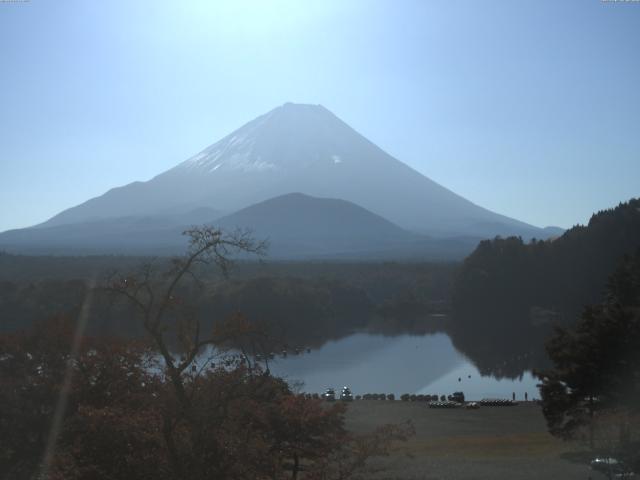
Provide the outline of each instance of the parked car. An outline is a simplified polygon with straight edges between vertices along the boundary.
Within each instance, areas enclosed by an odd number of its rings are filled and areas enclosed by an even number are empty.
[[[592,470],[602,473],[604,478],[622,479],[629,478],[635,478],[635,473],[630,470],[625,464],[617,459],[610,457],[596,457],[589,463]]]
[[[353,396],[349,388],[345,386],[342,390],[340,396],[340,400],[345,401],[353,401]]]
[[[518,403],[514,401],[509,399],[489,398],[485,398],[480,401],[479,404],[483,406],[514,406]]]
[[[469,402],[465,405],[467,409],[479,409],[480,407],[480,405],[476,402]]]
[[[323,399],[327,401],[335,401],[335,390],[332,388],[328,388],[322,396]]]
[[[428,407],[431,408],[447,409],[456,408],[460,407],[462,405],[458,402],[444,400],[446,401],[433,401],[428,403]]]

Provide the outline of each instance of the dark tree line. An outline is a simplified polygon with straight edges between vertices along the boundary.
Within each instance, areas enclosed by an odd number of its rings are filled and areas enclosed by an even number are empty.
[[[264,263],[246,261],[234,263],[233,279],[224,279],[213,269],[201,268],[199,274],[201,285],[181,284],[179,293],[197,312],[208,329],[217,321],[241,310],[251,321],[272,329],[272,333],[288,345],[317,347],[329,340],[342,337],[356,330],[373,330],[388,333],[425,332],[425,320],[430,313],[446,311],[454,266],[449,264],[357,263],[304,263],[300,262]],[[0,331],[8,332],[27,327],[40,319],[63,312],[75,315],[89,290],[89,278],[104,278],[110,270],[127,271],[134,270],[140,265],[152,265],[158,270],[171,268],[168,258],[136,258],[127,260],[114,256],[114,266],[110,269],[104,257],[33,258],[0,254],[0,278],[16,278],[0,281]],[[132,320],[136,311],[131,305],[111,303],[101,290],[94,293],[88,332],[93,335],[120,335],[137,338],[145,334],[141,324]],[[46,278],[37,277],[50,267]]]
[[[452,306],[453,316],[451,331],[455,345],[476,361],[483,372],[515,377],[525,369],[545,366],[544,340],[553,332],[554,325],[572,325],[579,316],[584,305],[598,302],[604,291],[608,277],[614,270],[624,255],[634,252],[640,245],[640,199],[633,199],[614,208],[594,214],[587,225],[573,227],[558,238],[545,241],[533,240],[527,244],[520,238],[498,238],[481,242],[476,249],[463,263],[454,282]]]

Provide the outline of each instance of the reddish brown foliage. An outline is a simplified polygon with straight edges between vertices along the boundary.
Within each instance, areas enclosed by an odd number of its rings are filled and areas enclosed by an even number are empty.
[[[298,477],[340,479],[353,476],[369,456],[384,453],[393,439],[401,438],[408,431],[384,430],[365,437],[351,438],[343,428],[344,404],[326,408],[320,401],[294,396],[285,382],[270,375],[253,362],[246,349],[253,349],[261,333],[241,314],[219,324],[210,336],[202,335],[196,315],[176,294],[183,279],[195,278],[194,265],[212,263],[226,272],[230,265],[226,255],[232,250],[259,252],[263,249],[244,234],[228,235],[210,228],[190,230],[190,250],[185,257],[174,260],[171,270],[157,274],[149,264],[136,275],[128,275],[112,281],[107,289],[136,308],[153,347],[127,341],[83,338],[69,319],[55,319],[25,333],[0,336],[0,439],[0,475],[3,479],[100,480],[126,479],[133,480],[277,479]],[[230,344],[240,348],[242,355],[228,357],[215,368],[200,369],[195,360],[207,346]],[[179,346],[180,358],[169,346]]]

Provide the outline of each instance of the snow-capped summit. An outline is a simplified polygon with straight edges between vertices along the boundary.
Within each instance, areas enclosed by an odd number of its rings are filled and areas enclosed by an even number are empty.
[[[301,168],[308,168],[316,164],[341,164],[343,160],[341,155],[354,132],[330,112],[320,105],[313,105],[286,103],[250,122],[181,164],[177,167],[204,173],[212,173],[220,169],[225,170],[255,171],[276,170],[282,171]]]
[[[437,236],[460,235],[486,236],[512,234],[543,236],[542,230],[484,209],[452,192],[392,157],[346,124],[323,106],[287,103],[255,119],[178,165],[146,182],[137,182],[111,190],[102,195],[63,212],[43,224],[47,226],[134,215],[176,215],[204,207],[228,214],[264,200],[292,192],[300,192],[311,196],[340,199],[352,202],[404,228]]]

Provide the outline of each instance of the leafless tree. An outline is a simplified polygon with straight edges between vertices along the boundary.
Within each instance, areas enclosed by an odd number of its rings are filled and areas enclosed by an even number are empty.
[[[186,376],[196,364],[196,358],[207,346],[220,344],[251,333],[251,324],[240,316],[221,322],[209,334],[203,334],[195,309],[179,295],[179,287],[187,281],[201,285],[199,274],[205,266],[213,266],[227,278],[232,265],[232,256],[239,254],[251,254],[261,258],[266,253],[267,242],[254,240],[250,231],[242,230],[227,232],[212,227],[204,226],[190,229],[183,233],[189,238],[189,245],[185,255],[171,259],[169,267],[159,271],[155,262],[147,263],[131,274],[111,274],[104,289],[118,298],[123,298],[133,306],[145,329],[151,338],[154,346],[164,361],[165,374],[173,386],[179,414],[174,411],[167,415],[163,432],[174,470],[178,477],[186,476],[174,437],[174,428],[178,420],[189,423],[193,434],[192,443],[197,444],[200,426],[192,408],[192,392],[187,391],[188,382]],[[179,356],[172,348],[174,339],[178,342]]]

